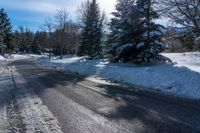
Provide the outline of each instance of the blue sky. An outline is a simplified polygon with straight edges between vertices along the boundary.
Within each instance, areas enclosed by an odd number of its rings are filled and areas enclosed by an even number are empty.
[[[42,25],[45,19],[49,17],[53,18],[56,12],[56,10],[65,8],[69,13],[71,15],[69,15],[71,19],[75,20],[77,15],[76,16],[77,7],[80,6],[80,5],[83,0],[0,0],[0,8],[4,8],[8,14],[10,18],[14,28],[15,30],[18,26],[23,25],[21,26],[26,26],[35,31],[39,29]],[[105,10],[108,15],[113,11],[114,11],[114,6],[116,2],[116,0],[97,0],[102,10]]]

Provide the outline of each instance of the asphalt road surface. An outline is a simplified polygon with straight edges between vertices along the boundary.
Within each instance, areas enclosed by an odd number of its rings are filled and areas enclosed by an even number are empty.
[[[0,81],[0,133],[17,133],[15,132],[24,133],[29,132],[37,133],[50,132],[57,133],[61,132],[66,133],[139,133],[200,133],[200,101],[196,100],[180,98],[159,93],[142,90],[129,86],[97,82],[89,80],[85,77],[70,73],[66,73],[37,65],[33,59],[25,59],[11,62],[1,66]]]

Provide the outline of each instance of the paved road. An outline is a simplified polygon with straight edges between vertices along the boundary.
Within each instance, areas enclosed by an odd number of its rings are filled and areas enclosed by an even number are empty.
[[[142,90],[135,89],[134,87],[128,87],[124,85],[108,84],[91,81],[86,77],[79,76],[74,74],[65,73],[48,68],[46,68],[39,66],[31,59],[26,59],[24,60],[20,60],[9,63],[7,69],[10,73],[0,75],[0,79],[1,89],[10,88],[5,91],[0,91],[0,95],[4,98],[4,102],[0,103],[1,108],[5,107],[7,113],[7,127],[5,123],[4,128],[9,127],[9,130],[1,130],[5,132],[25,132],[29,131],[36,132],[49,132],[80,133],[113,133],[117,132],[122,133],[200,133],[200,101],[198,100],[185,99],[161,94],[154,92],[149,92]],[[0,130],[3,127],[0,121]],[[6,83],[3,82],[10,82],[10,84]],[[42,123],[43,127],[39,125]]]

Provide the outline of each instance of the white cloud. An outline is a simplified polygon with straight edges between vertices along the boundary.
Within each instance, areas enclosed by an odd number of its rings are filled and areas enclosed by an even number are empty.
[[[33,28],[34,27],[36,27],[36,25],[41,25],[41,24],[45,18],[54,16],[56,12],[56,10],[65,8],[69,13],[71,19],[73,19],[77,21],[77,9],[81,4],[81,3],[86,0],[0,0],[0,4],[3,9],[4,7],[11,17],[12,22],[14,23],[15,27],[19,25],[27,25]],[[110,13],[114,11],[116,0],[97,0],[97,1],[99,4],[101,9],[105,11],[108,16],[108,18],[112,18],[111,17]]]
[[[42,0],[28,0],[30,1],[24,0],[17,0],[19,1],[8,0],[6,1],[0,0],[1,6],[4,7],[9,8],[14,10],[25,11],[33,12],[46,13],[56,13],[54,12],[58,9],[67,7],[67,10],[69,7],[69,11],[70,10],[74,8],[73,5],[68,5],[66,1],[65,2],[62,0],[61,1],[49,0],[50,1],[45,0],[41,1]]]
[[[44,13],[55,13],[56,10],[62,8],[66,8],[68,11],[73,13],[74,14],[77,8],[81,3],[84,0],[19,0],[15,1],[11,0],[0,0],[1,6],[2,7],[4,7],[16,10],[25,11],[35,12]],[[116,0],[97,0],[100,5],[101,9],[106,11],[107,14],[109,14],[114,10],[114,6],[116,2]]]

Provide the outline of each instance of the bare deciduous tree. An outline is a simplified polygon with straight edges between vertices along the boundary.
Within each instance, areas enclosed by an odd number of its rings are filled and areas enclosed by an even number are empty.
[[[164,32],[163,37],[163,43],[166,44],[167,47],[166,52],[185,52],[185,48],[179,38],[179,32],[178,34],[175,27],[170,27],[167,29],[168,30]]]
[[[63,50],[65,45],[64,43],[67,41],[66,38],[65,34],[66,24],[69,20],[68,17],[68,11],[67,13],[66,9],[60,9],[62,10],[58,10],[55,16],[55,20],[56,24],[57,34],[60,34],[56,37],[58,37],[57,39],[59,40],[57,40],[60,50],[59,50],[60,52],[60,58],[62,59],[63,54]]]
[[[42,27],[44,31],[46,31],[50,33],[54,30],[55,25],[52,19],[50,18],[48,18],[44,20],[44,22],[43,27]]]
[[[49,59],[51,59],[52,53],[52,41],[53,43],[52,37],[52,33],[54,29],[55,25],[51,18],[47,18],[49,19],[45,19],[44,23],[42,29],[43,27],[43,30],[48,32],[48,38],[47,36],[48,40],[48,47],[49,55]]]
[[[200,0],[168,0],[162,1],[164,0],[158,0],[159,4],[160,11],[167,17],[171,18],[176,23],[186,27],[188,31],[190,31],[194,37],[195,39],[200,33]]]

